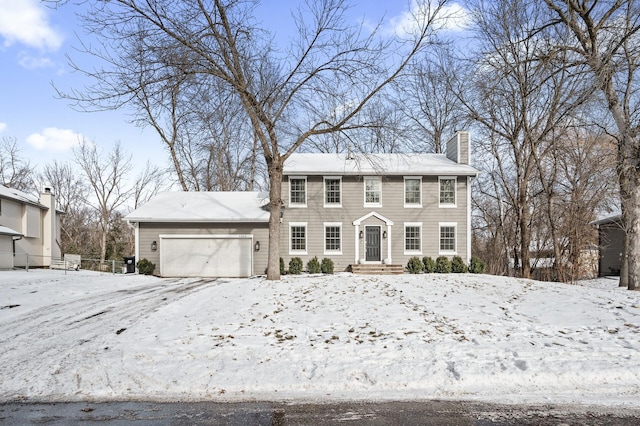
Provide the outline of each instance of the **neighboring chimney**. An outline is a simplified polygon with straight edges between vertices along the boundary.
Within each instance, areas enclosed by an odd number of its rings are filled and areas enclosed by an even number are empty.
[[[470,133],[467,131],[457,131],[453,137],[447,142],[446,153],[447,158],[457,163],[471,165],[470,138]]]
[[[57,241],[59,232],[58,225],[58,215],[56,211],[56,204],[54,195],[48,186],[40,196],[40,203],[49,209],[44,213],[43,224],[42,246],[43,266],[49,266],[52,259],[61,259],[61,251]]]

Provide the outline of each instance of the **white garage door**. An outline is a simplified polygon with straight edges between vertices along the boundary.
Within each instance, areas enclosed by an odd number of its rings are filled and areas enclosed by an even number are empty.
[[[252,235],[160,235],[160,272],[163,277],[247,277],[252,275]]]

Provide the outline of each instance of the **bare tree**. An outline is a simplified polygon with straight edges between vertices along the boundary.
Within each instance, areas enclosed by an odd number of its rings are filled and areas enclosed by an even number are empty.
[[[640,184],[640,170],[638,159],[640,148],[638,115],[640,111],[638,68],[640,61],[640,2],[633,0],[602,1],[594,0],[544,0],[553,15],[550,24],[556,26],[558,33],[571,35],[571,39],[563,43],[556,43],[554,52],[570,52],[574,61],[568,64],[576,73],[589,72],[596,88],[600,91],[615,123],[618,148],[617,165],[624,225],[627,239],[621,282],[628,282],[628,289],[640,289]]]
[[[97,149],[95,144],[84,140],[74,149],[74,153],[76,161],[83,171],[88,181],[94,196],[93,200],[87,202],[97,214],[101,237],[100,244],[100,261],[104,262],[106,257],[107,241],[113,214],[130,199],[132,190],[127,184],[126,177],[132,168],[131,157],[125,154],[119,143],[115,144],[110,152],[105,155]]]
[[[232,0],[202,0],[191,2],[118,0],[95,3],[84,19],[85,27],[104,43],[104,50],[87,50],[106,61],[106,69],[83,70],[94,79],[95,85],[82,91],[65,95],[87,106],[103,105],[115,99],[115,104],[126,104],[136,90],[146,87],[148,81],[139,81],[141,74],[134,69],[140,63],[159,72],[142,74],[152,79],[162,79],[165,69],[171,76],[177,69],[185,76],[192,76],[201,87],[221,82],[242,106],[261,149],[269,176],[270,205],[268,279],[279,279],[279,249],[280,213],[282,201],[281,184],[285,160],[309,139],[321,135],[346,131],[368,125],[358,116],[365,106],[399,76],[414,56],[424,50],[437,28],[437,19],[443,18],[445,0],[415,2],[413,26],[400,37],[387,40],[376,31],[368,32],[361,26],[346,25],[345,12],[349,8],[344,0],[307,1],[294,17],[298,35],[284,52],[276,46],[271,35],[257,25],[254,13],[256,2]],[[137,60],[143,54],[144,61]]]
[[[165,172],[156,165],[154,165],[147,160],[144,170],[138,174],[138,177],[136,178],[133,190],[133,209],[135,209],[147,202],[161,190],[165,185]]]
[[[539,236],[534,233],[534,226],[540,211],[538,196],[544,192],[545,183],[539,179],[538,165],[545,157],[553,155],[554,137],[558,130],[566,127],[572,111],[582,104],[587,95],[579,81],[571,78],[566,72],[560,72],[545,58],[539,58],[539,51],[547,46],[546,35],[538,30],[541,22],[546,16],[540,5],[534,2],[512,2],[508,0],[500,0],[490,3],[478,2],[473,5],[472,12],[478,49],[472,59],[473,67],[460,81],[457,91],[470,116],[477,124],[486,147],[475,147],[484,156],[485,166],[492,171],[481,179],[492,179],[492,184],[477,185],[479,189],[499,203],[500,225],[513,227],[504,240],[515,267],[520,275],[527,278],[531,276],[532,261],[530,253]],[[473,86],[471,91],[467,90],[468,85]]]
[[[30,162],[26,160],[20,155],[20,151],[18,147],[16,138],[8,137],[3,137],[0,147],[0,183],[5,186],[25,192],[30,192],[34,190],[34,184],[32,170]]]
[[[398,85],[398,99],[394,102],[410,121],[412,129],[410,140],[413,140],[413,151],[417,152],[424,151],[438,153],[444,152],[446,141],[462,125],[465,116],[464,111],[448,80],[451,76],[450,72],[454,67],[452,55],[446,51],[446,47],[442,46],[440,54],[435,57],[428,57],[417,61],[412,65],[410,75],[406,80],[406,84]]]
[[[43,186],[50,186],[56,196],[56,200],[57,208],[61,210],[64,214],[60,216],[61,238],[60,244],[62,253],[66,253],[72,247],[74,251],[83,246],[81,245],[84,238],[82,226],[78,226],[83,220],[82,216],[86,216],[86,212],[84,208],[86,200],[89,194],[89,189],[84,178],[68,163],[61,163],[55,160],[53,162],[45,165],[41,173],[39,173],[39,178]]]

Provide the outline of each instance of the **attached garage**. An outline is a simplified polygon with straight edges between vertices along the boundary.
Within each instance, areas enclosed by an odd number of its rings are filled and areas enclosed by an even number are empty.
[[[135,260],[145,259],[156,265],[153,274],[163,277],[247,277],[265,273],[268,262],[269,223],[268,194],[252,192],[166,192],[160,194],[125,217],[135,230]]]
[[[160,275],[164,277],[248,277],[253,275],[252,267],[253,261],[253,239],[251,235],[160,235]]]

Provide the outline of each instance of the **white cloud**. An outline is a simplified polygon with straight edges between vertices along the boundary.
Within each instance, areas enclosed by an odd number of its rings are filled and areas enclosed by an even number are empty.
[[[425,22],[434,11],[435,3],[431,0],[417,1],[419,0],[413,0],[410,6],[410,10],[402,12],[400,15],[390,18],[388,26],[388,32],[399,35],[408,35],[417,33],[419,23]],[[458,3],[450,3],[440,10],[433,24],[433,29],[450,30],[463,30],[468,25],[469,17],[466,9]]]
[[[62,152],[67,151],[78,144],[84,137],[80,134],[68,129],[60,129],[53,127],[45,128],[41,133],[37,133],[30,135],[26,138],[27,143],[28,143],[38,150],[44,150],[54,152]]]
[[[23,67],[27,69],[50,68],[55,67],[54,62],[49,58],[43,56],[39,57],[29,55],[25,53],[21,53],[19,56],[19,64]]]
[[[17,42],[30,47],[38,48],[44,50],[55,50],[59,48],[63,42],[63,38],[62,34],[51,26],[46,15],[46,7],[38,0],[0,0],[0,35],[4,40],[4,45],[9,46]]]
[[[7,128],[7,124],[2,122],[0,122],[0,133],[1,133]]]

